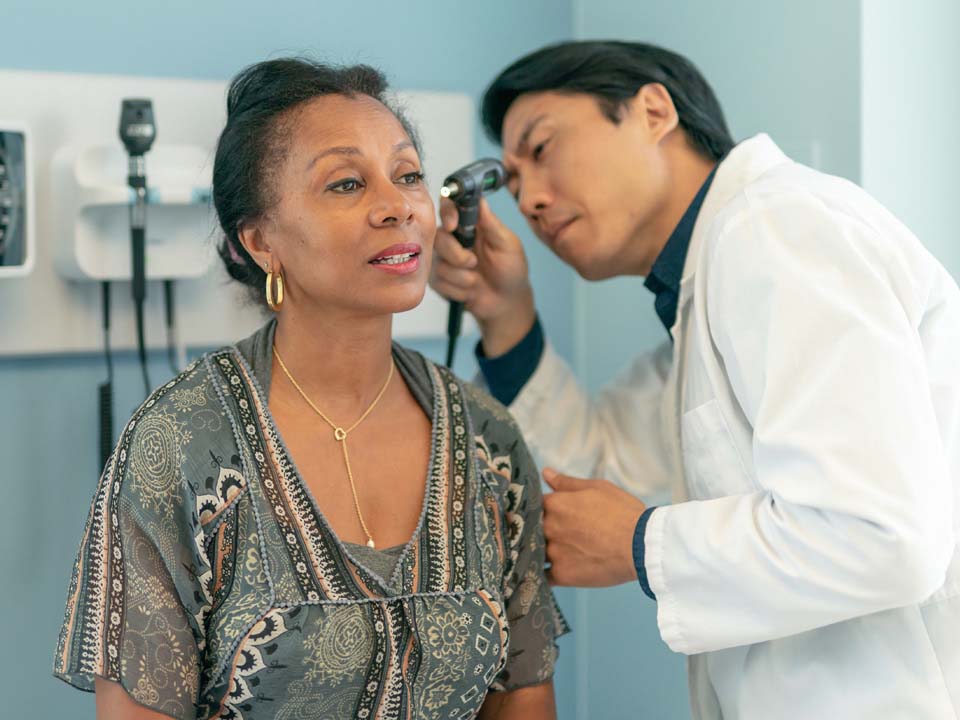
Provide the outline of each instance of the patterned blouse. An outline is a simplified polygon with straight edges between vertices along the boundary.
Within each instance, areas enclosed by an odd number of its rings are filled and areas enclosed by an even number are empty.
[[[553,674],[557,637],[567,631],[543,573],[542,499],[537,471],[513,420],[495,400],[414,352],[394,345],[396,368],[432,421],[432,448],[422,514],[412,539],[398,554],[392,576],[383,578],[335,535],[297,471],[270,414],[268,402],[274,322],[245,341],[200,358],[182,374],[153,393],[124,429],[95,494],[70,585],[53,673],[81,690],[92,691],[95,675],[120,683],[136,702],[174,718],[473,718],[489,690],[508,690],[546,681]]]

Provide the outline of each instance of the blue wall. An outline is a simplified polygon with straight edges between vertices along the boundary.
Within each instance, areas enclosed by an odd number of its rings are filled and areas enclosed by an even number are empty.
[[[116,0],[97,0],[72,4],[48,0],[6,0],[0,9],[0,68],[225,79],[248,63],[283,54],[308,52],[338,62],[364,61],[384,68],[396,88],[464,92],[476,98],[494,73],[515,57],[545,43],[570,37],[572,30],[571,6],[544,0],[516,3],[494,0],[480,4],[420,2],[317,3],[304,0],[278,0],[250,5],[228,2],[170,0],[138,6]],[[0,391],[6,410],[0,418],[0,456],[4,465],[0,481],[0,538],[3,549],[0,573],[7,587],[0,595],[0,617],[5,618],[4,651],[0,666],[3,717],[93,717],[93,699],[52,678],[50,673],[69,575],[97,478],[96,386],[106,374],[100,356],[0,359]],[[572,351],[572,276],[533,242],[528,242],[535,270],[534,281],[547,326],[564,353]],[[117,422],[123,422],[140,400],[136,366],[129,354],[118,359]],[[557,684],[560,706],[573,707],[572,643],[565,639]],[[524,225],[506,198],[499,198],[495,206],[516,228]],[[472,373],[471,342],[463,342],[458,367],[463,374]],[[440,360],[442,342],[423,342],[418,348]],[[157,357],[150,376],[160,382],[170,373]],[[485,154],[495,150],[478,136],[478,150]],[[65,112],[82,112],[83,108],[65,108]],[[133,7],[143,22],[134,21]]]
[[[956,278],[960,278],[960,247],[956,224],[957,169],[960,163],[960,94],[957,90],[960,71],[960,4],[954,0],[926,0],[923,13],[903,3],[864,3],[862,22],[863,116],[862,150],[864,187],[903,221]]]

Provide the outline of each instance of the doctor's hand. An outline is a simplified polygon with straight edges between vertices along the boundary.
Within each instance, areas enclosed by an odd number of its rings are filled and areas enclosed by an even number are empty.
[[[441,224],[436,233],[430,283],[434,290],[447,299],[463,302],[466,310],[473,314],[481,330],[484,353],[489,357],[502,355],[523,339],[534,323],[535,313],[532,289],[529,280],[527,259],[520,239],[491,210],[485,199],[481,202],[474,247],[468,250],[462,247],[452,233],[457,228],[458,216],[456,205],[450,199],[442,199],[440,205]]]
[[[604,587],[638,580],[632,550],[635,527],[646,507],[640,500],[605,480],[572,478],[547,468],[543,470],[543,478],[554,491],[544,495],[544,529],[547,559],[551,566],[546,573],[552,585],[588,587]]]

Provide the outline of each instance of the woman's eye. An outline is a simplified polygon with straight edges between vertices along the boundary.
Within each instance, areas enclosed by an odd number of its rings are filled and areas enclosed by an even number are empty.
[[[424,172],[419,171],[408,173],[403,175],[400,179],[403,184],[414,185],[422,183],[424,179]]]
[[[359,180],[352,178],[339,181],[328,186],[328,190],[341,193],[348,193],[356,191],[362,186]]]

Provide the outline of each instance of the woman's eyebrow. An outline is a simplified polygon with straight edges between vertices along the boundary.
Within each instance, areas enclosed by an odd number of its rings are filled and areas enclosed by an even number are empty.
[[[363,151],[359,148],[355,146],[333,146],[322,151],[315,155],[306,166],[305,171],[309,171],[320,159],[331,155],[352,156],[350,157],[363,156]],[[392,149],[392,154],[397,154],[407,149],[415,149],[415,145],[410,140],[404,140],[394,145]]]
[[[322,158],[332,155],[355,156],[363,156],[362,150],[354,146],[335,146],[326,149],[320,152],[312,158],[304,170],[308,171]]]

